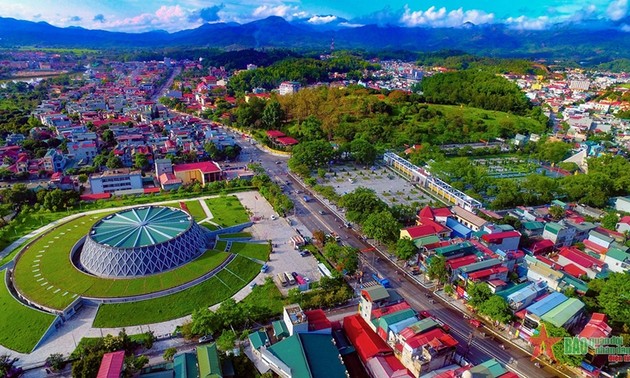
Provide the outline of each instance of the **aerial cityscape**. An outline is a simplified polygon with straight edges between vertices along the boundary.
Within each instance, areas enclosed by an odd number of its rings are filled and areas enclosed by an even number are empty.
[[[362,3],[322,1],[94,1],[0,0],[0,355],[0,377],[116,377],[449,378],[628,377],[630,370],[630,17],[627,0],[496,2],[366,1]]]

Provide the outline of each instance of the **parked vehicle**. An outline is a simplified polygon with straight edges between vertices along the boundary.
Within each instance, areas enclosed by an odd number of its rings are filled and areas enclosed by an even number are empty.
[[[277,276],[279,283],[284,287],[286,287],[287,286],[289,282],[286,277],[284,273],[278,273]]]
[[[475,319],[470,319],[468,323],[474,327],[478,328],[482,326],[481,322],[479,320]]]
[[[212,335],[205,335],[201,337],[200,337],[198,341],[200,344],[203,343],[210,342],[214,340]]]
[[[261,273],[266,273],[269,269],[269,268],[268,264],[265,263],[261,268]]]
[[[390,281],[386,278],[378,274],[374,273],[372,275],[373,279],[377,281],[379,283],[384,287],[387,288],[391,288],[391,286]]]
[[[288,273],[290,272],[285,272],[284,274],[286,277],[287,282],[288,280],[289,285],[294,285],[295,283],[295,279],[292,274]]]

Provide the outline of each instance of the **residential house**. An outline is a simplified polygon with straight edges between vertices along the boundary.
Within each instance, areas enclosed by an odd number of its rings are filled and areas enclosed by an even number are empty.
[[[581,365],[582,373],[586,376],[596,377],[600,376],[601,368],[609,362],[607,355],[596,353],[596,349],[599,344],[594,343],[594,340],[611,337],[612,329],[607,323],[607,318],[606,314],[598,313],[593,313],[589,321],[577,337],[585,340],[588,345],[588,350]]]
[[[630,213],[630,197],[618,197],[614,199],[614,206],[617,211],[622,211],[628,213]]]
[[[611,237],[608,236],[601,233],[596,230],[591,230],[587,239],[583,241],[586,252],[591,252],[602,255],[605,254],[615,240]]]
[[[521,234],[516,231],[505,231],[507,232],[502,232],[487,234],[482,235],[481,239],[481,243],[491,250],[494,251],[500,250],[507,251],[514,251],[518,249],[520,241]]]
[[[471,212],[459,206],[453,206],[452,211],[456,220],[468,228],[476,232],[483,228],[487,221]]]
[[[67,162],[67,158],[62,152],[61,150],[53,149],[49,149],[46,154],[43,158],[44,169],[48,172],[62,172]]]
[[[125,351],[117,351],[104,354],[102,358],[100,366],[96,378],[118,378],[123,376],[123,371],[125,355]]]
[[[570,332],[575,325],[579,322],[583,313],[585,306],[579,299],[573,298],[569,298],[548,312],[541,316],[541,320],[548,322],[557,327],[564,327]]]
[[[510,308],[515,312],[520,310],[528,306],[533,302],[535,298],[546,292],[547,286],[545,282],[536,282],[538,283],[533,283],[507,296],[507,301]]]
[[[556,247],[568,246],[572,245],[575,235],[575,228],[565,226],[559,223],[554,222],[550,222],[545,225],[542,235],[543,238],[552,241]]]
[[[182,180],[182,184],[186,185],[197,182],[204,186],[208,183],[221,180],[223,177],[222,170],[216,162],[212,161],[203,162],[180,164],[173,166],[173,171],[176,177]]]
[[[248,339],[253,352],[255,354],[260,358],[260,353],[259,349],[264,346],[266,347],[270,346],[270,342],[267,334],[264,328],[260,329],[248,335]]]
[[[139,171],[133,171],[129,169],[119,169],[115,170],[106,171],[100,174],[92,174],[89,179],[91,190],[93,194],[106,193],[112,193],[124,190],[141,190],[143,187],[141,172]]]
[[[609,249],[603,257],[608,269],[613,272],[622,273],[627,271],[630,267],[630,254],[617,248],[614,247]]]
[[[528,222],[523,222],[522,225],[521,229],[522,233],[526,235],[529,238],[542,235],[545,225],[544,223],[535,221],[530,221]]]
[[[372,326],[373,312],[377,311],[379,308],[383,308],[394,304],[402,302],[402,298],[397,295],[395,291],[389,291],[378,283],[373,285],[366,285],[361,291],[361,296],[359,304],[359,313],[366,322]]]
[[[553,268],[544,262],[530,256],[525,256],[525,260],[527,268],[527,280],[534,282],[544,282],[551,290],[558,290],[561,281],[564,275],[564,273]]]
[[[293,81],[285,81],[280,84],[280,85],[278,89],[279,93],[279,95],[284,95],[297,93],[300,89],[301,85],[297,82]]]
[[[204,345],[196,347],[197,357],[197,364],[199,371],[199,377],[218,378],[222,378],[223,376],[222,366],[221,362],[219,358],[218,351],[217,347],[215,343]]]
[[[437,328],[414,336],[405,340],[402,344],[402,350],[400,355],[400,359],[402,363],[414,376],[418,377],[424,373],[438,369],[448,365],[452,363],[458,343],[452,336],[441,329]]]
[[[564,302],[568,299],[565,295],[559,292],[554,292],[528,306],[525,310],[526,311],[521,328],[521,331],[528,335],[532,335],[539,326],[541,322],[541,317]]]
[[[616,230],[621,233],[630,232],[630,216],[623,216],[619,221],[616,226]]]
[[[67,142],[68,156],[76,160],[87,164],[91,162],[98,153],[96,142],[92,141],[85,141],[81,142]]]
[[[559,264],[563,265],[566,272],[574,277],[578,278],[585,274],[592,279],[597,277],[598,278],[602,277],[602,274],[607,270],[607,266],[605,262],[589,255],[573,247],[563,247],[555,259]]]

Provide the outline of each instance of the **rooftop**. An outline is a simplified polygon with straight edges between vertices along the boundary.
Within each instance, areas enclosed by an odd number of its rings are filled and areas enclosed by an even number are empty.
[[[90,231],[90,237],[99,243],[122,248],[134,248],[161,243],[174,238],[182,233],[192,225],[192,219],[188,214],[178,209],[168,207],[151,206],[129,209],[107,216],[95,224]]]

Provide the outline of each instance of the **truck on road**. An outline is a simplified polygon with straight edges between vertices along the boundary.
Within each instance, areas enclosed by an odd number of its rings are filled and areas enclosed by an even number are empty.
[[[391,288],[391,286],[390,281],[386,278],[376,273],[373,273],[372,275],[373,279],[379,283],[384,287],[387,288]]]

